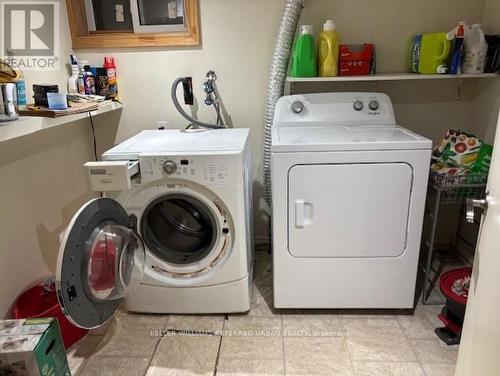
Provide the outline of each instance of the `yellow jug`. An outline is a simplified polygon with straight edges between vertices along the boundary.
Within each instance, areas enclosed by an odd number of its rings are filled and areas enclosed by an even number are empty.
[[[318,75],[321,77],[325,77],[338,76],[339,48],[339,36],[336,30],[335,23],[328,19],[323,26],[323,30],[318,37]]]

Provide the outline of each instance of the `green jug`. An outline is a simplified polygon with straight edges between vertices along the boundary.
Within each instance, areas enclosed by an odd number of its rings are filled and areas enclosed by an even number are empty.
[[[301,25],[300,30],[300,34],[296,41],[293,50],[291,76],[294,77],[316,77],[317,73],[316,55],[314,39],[312,35],[312,25]]]

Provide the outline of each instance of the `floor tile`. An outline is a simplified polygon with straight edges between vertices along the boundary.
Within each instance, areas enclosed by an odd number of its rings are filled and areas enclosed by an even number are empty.
[[[216,336],[199,336],[195,337],[179,336],[171,337],[167,336],[162,338],[156,352],[153,357],[147,376],[178,376],[202,375],[213,376],[220,342],[221,337]]]
[[[358,361],[373,361],[396,362],[414,362],[416,359],[414,354],[396,319],[385,319],[370,318],[366,319],[347,319],[340,320],[346,332],[346,339],[349,352],[353,360]]]
[[[168,329],[180,330],[201,331],[207,331],[211,332],[222,329],[224,324],[225,317],[221,315],[170,315],[167,321],[165,328]]]
[[[115,320],[115,319],[114,315],[112,318],[105,323],[100,326],[100,327],[93,329],[89,330],[89,332],[88,334],[92,336],[103,336],[107,331],[113,324]]]
[[[345,333],[342,329],[337,315],[319,314],[282,314],[283,326],[283,336],[327,336],[329,337],[336,336],[344,337]]]
[[[67,356],[68,362],[72,375],[76,375],[83,367],[84,362],[94,354],[100,341],[101,341],[101,337],[93,335],[87,335],[71,346],[67,351]]]
[[[351,318],[347,319],[340,317],[341,326],[348,331],[347,336],[356,335],[379,336],[388,335],[402,335],[403,332],[396,319],[397,318],[385,318],[373,317],[354,319]]]
[[[245,359],[250,360],[254,359],[271,360],[283,360],[283,348],[282,339],[280,336],[258,337],[234,336],[235,337],[225,336],[222,340],[220,351],[219,359]]]
[[[284,365],[282,360],[256,359],[226,359],[224,358],[219,360],[217,368],[217,376],[279,376],[284,375]]]
[[[344,338],[326,337],[328,338],[316,337],[284,337],[285,365],[285,369],[286,375],[327,375],[350,376],[354,375],[351,365]]]
[[[442,312],[441,311],[443,307],[443,305],[423,305],[419,304],[423,313],[435,328],[444,326],[444,324],[437,318],[438,314]]]
[[[313,361],[304,360],[302,361],[296,360],[294,361],[287,361],[285,367],[285,374],[291,376],[307,376],[311,375],[320,376],[356,376],[349,362],[339,361]]]
[[[445,365],[455,365],[458,353],[458,346],[448,346],[439,339],[435,339],[423,340],[411,340],[410,343],[415,352],[420,363],[424,365],[440,364]]]
[[[118,316],[106,332],[99,344],[97,354],[105,356],[120,356],[151,357],[160,339],[160,333],[164,328],[167,317],[156,315],[146,315],[128,314]]]
[[[425,372],[426,376],[454,376],[455,370],[455,365],[437,364],[428,364],[422,366]]]
[[[347,351],[345,340],[341,338],[328,337],[324,338],[320,337],[283,337],[286,365],[290,362],[302,362],[307,361],[311,362],[328,361],[336,361],[342,364],[349,361],[349,355]]]
[[[143,357],[118,357],[96,356],[92,356],[85,364],[81,372],[77,376],[114,376],[118,375],[123,376],[134,376],[143,375],[146,373],[150,359]]]
[[[260,286],[254,285],[253,287],[251,307],[250,312],[249,310],[248,315],[253,316],[268,316],[279,315],[279,311],[275,310],[273,304],[273,291],[272,286]]]
[[[225,331],[235,331],[239,330],[246,331],[255,331],[257,336],[260,331],[272,331],[271,334],[281,336],[281,318],[278,316],[263,317],[259,317],[244,315],[246,316],[229,316],[225,323],[224,328]]]
[[[422,306],[418,305],[415,310],[413,315],[398,316],[397,320],[401,326],[407,338],[416,339],[433,339],[437,337],[433,330],[437,327],[429,319],[425,310]]]
[[[353,366],[356,376],[425,376],[424,372],[419,364],[415,362],[397,362],[393,363],[387,362],[353,362]]]

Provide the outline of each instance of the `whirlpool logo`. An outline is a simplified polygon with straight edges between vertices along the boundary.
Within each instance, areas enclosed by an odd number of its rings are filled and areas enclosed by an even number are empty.
[[[1,51],[2,56],[12,67],[24,70],[59,70],[59,40],[60,36],[59,27],[59,1],[1,1],[1,21],[2,26]]]

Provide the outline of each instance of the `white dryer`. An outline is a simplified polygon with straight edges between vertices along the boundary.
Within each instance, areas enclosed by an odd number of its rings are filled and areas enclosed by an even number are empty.
[[[417,268],[432,142],[427,139],[396,125],[391,101],[387,95],[378,93],[324,93],[281,97],[277,103],[272,134],[272,174],[274,305],[279,308],[413,308]]]
[[[251,211],[251,163],[248,145],[249,129],[223,129],[200,132],[175,130],[144,131],[104,153],[101,162],[90,162],[86,164],[91,190],[106,192],[106,197],[94,199],[82,207],[72,220],[62,241],[58,261],[56,283],[60,303],[66,315],[78,326],[88,328],[96,327],[111,317],[123,298],[127,310],[138,312],[161,313],[220,313],[249,311],[253,253]]]

